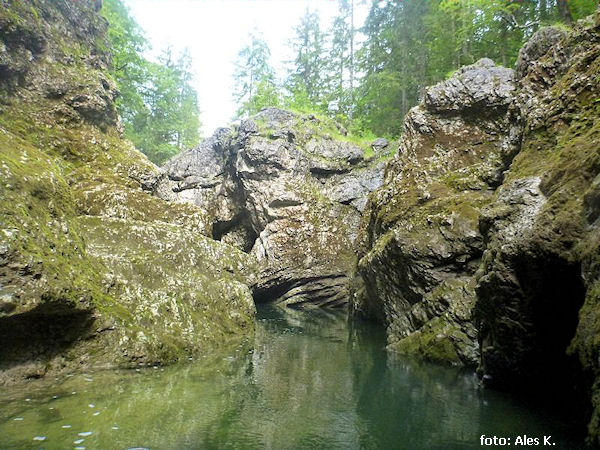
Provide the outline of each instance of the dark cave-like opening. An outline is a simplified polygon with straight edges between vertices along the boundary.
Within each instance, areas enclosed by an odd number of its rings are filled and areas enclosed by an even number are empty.
[[[30,362],[45,362],[68,349],[74,342],[90,333],[94,322],[93,312],[86,310],[80,310],[50,313],[44,307],[39,307],[31,311],[6,317],[0,318],[0,370],[6,370]]]
[[[238,213],[231,221],[217,221],[213,223],[212,232],[212,238],[221,242],[226,235],[234,233],[237,235],[236,242],[236,246],[246,253],[250,252],[258,236],[258,235],[251,225],[249,216],[246,211]]]
[[[553,408],[561,408],[565,416],[570,418],[574,423],[586,423],[589,406],[589,399],[582,371],[577,357],[568,353],[568,348],[575,334],[578,323],[579,313],[585,298],[585,290],[580,264],[552,255],[540,260],[523,264],[519,271],[520,284],[528,301],[528,309],[522,323],[532,328],[530,350],[523,362],[524,372],[530,378],[523,387],[536,399]]]

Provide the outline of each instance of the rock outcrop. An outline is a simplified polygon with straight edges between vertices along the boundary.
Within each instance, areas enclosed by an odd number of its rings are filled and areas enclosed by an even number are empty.
[[[48,371],[80,367],[171,362],[252,334],[254,306],[248,285],[255,264],[250,256],[210,237],[210,217],[193,205],[164,202],[148,191],[159,170],[119,135],[120,122],[113,103],[118,91],[106,73],[110,62],[105,49],[106,22],[93,9],[91,3],[60,0],[49,2],[5,2],[0,11],[0,343],[0,383],[44,375]],[[188,268],[182,278],[181,267]]]
[[[257,302],[270,301],[301,307],[345,307],[348,301],[348,278],[355,264],[355,238],[368,194],[382,184],[386,142],[377,142],[378,154],[365,159],[365,148],[351,142],[330,121],[310,115],[301,115],[277,109],[266,109],[233,129],[221,129],[196,148],[176,156],[164,166],[163,173],[155,183],[155,192],[163,198],[196,205],[212,218],[212,234],[214,238],[232,244],[256,257],[260,268],[252,291]]]
[[[478,273],[476,313],[482,349],[480,371],[490,385],[509,389],[551,391],[568,396],[582,396],[586,408],[578,411],[592,418],[589,428],[590,438],[596,446],[600,445],[600,369],[598,361],[600,342],[598,264],[600,260],[600,231],[597,205],[600,170],[600,12],[581,23],[571,32],[547,30],[534,37],[521,53],[518,64],[520,69],[519,94],[513,106],[523,126],[520,149],[492,203],[482,214],[480,227],[485,237],[486,247]]]
[[[578,410],[589,420],[589,443],[600,446],[600,315],[600,224],[599,220],[600,150],[600,12],[568,31],[552,28],[541,29],[521,51],[515,73],[484,60],[462,69],[450,79],[427,90],[424,101],[407,115],[404,133],[397,156],[387,165],[384,186],[370,196],[360,237],[362,246],[352,305],[355,313],[377,318],[387,325],[390,349],[456,364],[476,364],[485,383],[499,388],[543,395],[559,401],[558,393],[577,403]]]
[[[376,317],[388,326],[390,347],[401,352],[416,353],[432,360],[450,361],[459,364],[476,364],[478,359],[477,333],[472,321],[472,310],[475,299],[475,276],[484,248],[484,241],[478,226],[478,218],[483,207],[491,202],[493,190],[500,182],[506,161],[514,155],[516,143],[508,109],[516,91],[513,70],[495,66],[491,60],[482,60],[477,63],[459,70],[452,78],[427,90],[424,102],[410,111],[405,120],[405,129],[397,155],[387,166],[384,186],[372,195],[365,216],[365,225],[358,269],[364,283],[356,288],[353,306],[357,313]]]

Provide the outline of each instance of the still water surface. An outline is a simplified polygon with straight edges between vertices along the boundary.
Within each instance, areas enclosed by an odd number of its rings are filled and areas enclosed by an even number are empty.
[[[420,363],[407,359],[387,357],[384,351],[385,339],[379,328],[369,324],[348,324],[344,315],[320,311],[309,312],[287,311],[268,306],[259,308],[255,341],[248,346],[184,365],[135,371],[109,371],[76,375],[52,382],[35,382],[19,388],[3,388],[0,392],[0,448],[29,449],[126,449],[130,448],[177,449],[449,449],[480,448],[480,435],[516,438],[521,435],[541,438],[550,434],[557,448],[580,448],[579,441],[571,437],[565,424],[553,415],[503,394],[481,389],[475,376],[455,369]]]

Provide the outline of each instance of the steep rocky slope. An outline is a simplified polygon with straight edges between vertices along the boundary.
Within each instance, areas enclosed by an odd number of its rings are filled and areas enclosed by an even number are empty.
[[[365,224],[359,267],[364,284],[357,288],[353,299],[355,312],[378,318],[388,326],[390,346],[397,351],[420,354],[429,359],[476,365],[478,354],[477,336],[472,320],[472,309],[475,299],[475,273],[484,249],[484,240],[477,226],[481,209],[492,201],[492,191],[500,182],[505,163],[515,152],[515,134],[508,111],[515,89],[513,70],[495,66],[491,60],[482,60],[474,65],[463,68],[447,81],[428,89],[423,103],[410,111],[405,120],[405,130],[397,155],[387,166],[384,187],[373,194],[365,215]]]
[[[519,93],[514,106],[523,127],[521,147],[491,205],[480,218],[480,227],[486,239],[486,248],[478,274],[476,315],[479,325],[482,350],[480,369],[489,383],[499,387],[526,390],[534,388],[547,390],[576,388],[576,393],[586,396],[593,383],[592,398],[593,415],[589,430],[592,438],[599,445],[600,391],[598,356],[600,339],[598,274],[600,231],[598,217],[598,188],[600,177],[600,11],[569,33],[552,29],[536,35],[521,53],[517,68],[519,79]]]
[[[459,71],[450,79],[427,90],[424,101],[408,114],[399,153],[387,167],[384,186],[371,196],[361,233],[362,247],[358,268],[359,276],[352,303],[355,313],[377,318],[387,325],[390,349],[457,364],[477,364],[484,381],[492,386],[525,392],[563,394],[583,402],[591,444],[600,445],[599,285],[600,81],[600,12],[581,23],[572,31],[550,28],[539,31],[521,51],[515,72],[495,67],[485,60]]]
[[[364,156],[365,150],[342,135],[334,123],[308,115],[301,115],[277,109],[266,109],[233,129],[221,129],[196,148],[178,155],[166,164],[155,186],[156,193],[163,198],[198,205],[212,219],[212,236],[253,254],[258,261],[259,271],[253,289],[255,301],[275,301],[282,304],[309,307],[342,307],[348,304],[348,278],[355,264],[355,238],[368,193],[381,185],[386,142],[380,140],[373,145],[374,153],[369,159]]]
[[[109,61],[105,38],[107,24],[88,2],[58,0],[49,2],[5,2],[0,11],[0,383],[26,377],[42,377],[48,370],[103,365],[164,362],[180,359],[252,333],[254,307],[247,284],[254,265],[251,256],[210,238],[210,218],[201,210],[191,205],[164,202],[147,191],[158,169],[121,137],[114,102],[117,91],[107,72]]]

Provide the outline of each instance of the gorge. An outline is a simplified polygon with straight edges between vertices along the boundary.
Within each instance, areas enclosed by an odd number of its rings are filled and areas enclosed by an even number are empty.
[[[159,169],[122,137],[122,124],[114,106],[118,91],[107,70],[111,63],[106,41],[107,24],[90,3],[58,1],[54,2],[12,2],[0,12],[0,385],[12,389],[38,378],[63,377],[102,369],[156,367],[192,360],[195,370],[213,355],[247,355],[249,342],[259,339],[252,358],[258,368],[274,338],[255,320],[256,308],[272,308],[291,322],[283,330],[306,330],[297,323],[330,314],[339,320],[317,319],[316,336],[324,330],[324,341],[359,345],[361,340],[340,338],[339,324],[374,320],[387,338],[360,354],[369,368],[384,344],[391,359],[408,357],[477,372],[478,378],[462,378],[472,393],[482,384],[490,388],[573,408],[592,448],[600,445],[600,10],[571,28],[542,27],[522,49],[514,71],[484,59],[456,71],[445,81],[427,88],[419,105],[409,110],[399,142],[357,140],[331,118],[270,108],[214,134],[196,147],[179,154]],[[252,417],[255,405],[241,412]]]

